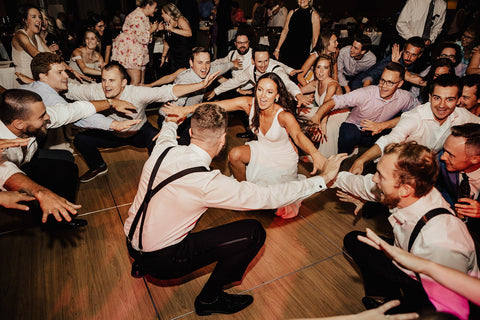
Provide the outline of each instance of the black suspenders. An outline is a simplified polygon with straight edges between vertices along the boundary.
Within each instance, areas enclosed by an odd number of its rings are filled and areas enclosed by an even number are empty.
[[[152,197],[159,191],[168,184],[186,175],[196,172],[206,172],[211,171],[203,166],[199,166],[185,169],[172,175],[161,182],[154,188],[152,188],[156,175],[161,164],[166,155],[173,147],[172,146],[165,149],[156,162],[151,174],[148,185],[146,193],[144,199],[137,212],[131,226],[127,239],[131,243],[134,234],[137,226],[141,217],[141,222],[139,232],[139,241],[138,246],[141,253],[143,249],[142,240],[143,228],[148,205]]]

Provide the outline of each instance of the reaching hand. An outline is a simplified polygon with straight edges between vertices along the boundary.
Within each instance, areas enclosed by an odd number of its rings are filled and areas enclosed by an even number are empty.
[[[239,58],[236,59],[231,61],[233,64],[233,68],[237,70],[240,69],[242,69],[243,63],[243,61]]]
[[[26,146],[27,146],[30,140],[30,138],[19,138],[15,139],[0,139],[0,152],[3,152],[5,149],[13,147]]]
[[[325,165],[327,160],[320,152],[316,151],[315,153],[311,155],[313,163],[313,168],[310,174],[313,175],[317,173],[317,171],[322,171]]]
[[[27,76],[19,72],[15,72],[15,74],[20,81],[25,84],[28,84],[33,82],[34,80]]]
[[[59,50],[59,48],[58,44],[54,43],[49,46],[48,47],[50,51],[54,53]]]
[[[297,70],[292,70],[289,74],[289,76],[293,77],[294,76],[300,73],[303,73],[303,70],[299,69]]]
[[[137,112],[136,108],[132,103],[122,100],[115,99],[111,99],[112,105],[113,108],[118,112],[129,115]]]
[[[371,134],[374,135],[381,133],[385,128],[382,122],[375,122],[367,119],[363,119],[360,124],[363,130],[366,131],[371,131]]]
[[[385,313],[389,310],[401,304],[399,300],[393,300],[388,302],[387,302],[379,307],[369,310],[362,312],[356,315],[355,319],[360,320],[386,320],[384,319],[393,320],[403,320],[416,319],[420,316],[416,313],[397,314],[393,315],[389,315],[386,317]]]
[[[57,221],[62,221],[62,217],[67,221],[71,221],[70,214],[74,215],[77,214],[77,209],[81,208],[81,205],[76,205],[61,197],[47,189],[45,189],[40,191],[35,194],[36,199],[38,200],[43,212],[42,221],[44,223],[46,222],[49,214],[53,214]]]
[[[279,58],[279,51],[277,50],[275,50],[273,54],[273,55],[277,61]]]
[[[334,155],[329,157],[326,162],[323,168],[323,172],[321,174],[326,184],[328,185],[332,184],[338,173],[341,163],[349,156],[345,153],[341,153],[341,154]]]
[[[205,94],[205,97],[207,101],[209,101],[214,98],[216,94],[215,93],[213,90]]]
[[[336,194],[340,201],[353,203],[355,206],[354,214],[357,215],[363,207],[366,201],[362,199],[340,190],[339,189],[336,193]]]
[[[354,174],[357,175],[361,175],[363,171],[364,167],[364,163],[363,162],[359,160],[359,158],[356,160],[355,160],[350,169],[349,172]]]
[[[297,108],[301,107],[302,106],[308,106],[310,104],[307,98],[302,94],[298,94],[294,97],[297,99]]]
[[[0,205],[6,208],[17,209],[25,211],[29,211],[29,207],[25,205],[21,204],[19,204],[19,202],[24,201],[31,201],[35,200],[35,197],[16,191],[1,191],[0,194]]]
[[[131,120],[117,121],[115,120],[111,122],[110,129],[111,129],[118,132],[131,128],[132,126],[137,124],[141,122],[141,119],[134,119],[136,120]]]
[[[457,214],[474,218],[480,218],[480,203],[477,201],[473,199],[467,198],[460,198],[456,204],[455,205],[455,209]]]
[[[170,118],[177,117],[181,119],[181,118],[185,118],[188,114],[183,107],[177,106],[171,103],[167,103],[160,109]]]
[[[206,88],[220,75],[220,71],[218,71],[212,74],[210,73],[203,79],[202,84],[203,82],[203,87]],[[214,95],[212,97],[216,94],[212,91]],[[208,99],[209,100],[212,98]]]

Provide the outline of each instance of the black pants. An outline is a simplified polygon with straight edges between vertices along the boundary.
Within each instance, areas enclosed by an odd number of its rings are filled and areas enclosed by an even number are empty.
[[[71,202],[75,203],[78,184],[78,167],[73,161],[73,157],[70,152],[63,150],[39,150],[31,160],[31,161],[21,166],[21,170],[31,179],[38,184],[47,188]]]
[[[367,147],[371,147],[379,137],[386,134],[390,132],[390,129],[384,130],[380,133],[375,135],[371,135],[371,131],[361,131],[356,125],[351,123],[343,122],[340,127],[339,133],[338,144],[338,153],[345,153],[349,154],[353,152],[356,145]]]
[[[98,149],[100,147],[107,148],[111,148],[129,145],[141,148],[149,148],[149,153],[152,151],[155,144],[153,140],[154,136],[158,133],[158,129],[155,128],[147,121],[135,135],[125,138],[116,136],[113,132],[95,129],[87,130],[78,134],[74,140],[74,144],[85,160],[89,168],[93,170],[98,168],[105,163]]]
[[[411,278],[396,266],[392,262],[383,252],[359,241],[356,236],[361,235],[365,236],[365,232],[353,231],[344,236],[344,246],[347,252],[353,259],[360,269],[364,281],[365,293],[368,296],[378,296],[387,298],[388,300],[399,299],[402,305],[395,309],[395,313],[408,312],[419,312],[425,310],[435,310],[420,282]]]
[[[241,280],[246,269],[265,242],[266,234],[262,226],[257,220],[249,219],[235,222],[190,234],[178,244],[152,252],[145,252],[141,254],[137,251],[127,242],[129,253],[135,260],[144,274],[148,274],[158,279],[166,280],[179,278],[214,262],[218,262],[214,269],[201,294],[214,296],[220,292],[224,285]]]

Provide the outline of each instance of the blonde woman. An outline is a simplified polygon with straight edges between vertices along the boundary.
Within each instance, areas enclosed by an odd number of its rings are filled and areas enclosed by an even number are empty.
[[[101,69],[105,63],[102,56],[99,51],[100,45],[100,40],[95,32],[91,30],[87,30],[84,35],[83,46],[75,49],[72,54],[70,64],[69,64],[71,68],[86,75],[95,76],[101,76]]]
[[[111,59],[118,62],[127,69],[127,72],[131,79],[131,85],[144,84],[145,66],[149,61],[148,45],[152,40],[152,34],[158,30],[158,21],[151,24],[148,17],[153,17],[157,9],[157,1],[153,0],[144,0],[140,2],[140,6],[128,15],[123,25],[121,34],[114,40]]]
[[[178,8],[173,3],[168,3],[162,7],[162,18],[165,20],[160,24],[159,29],[167,31],[161,61],[161,66],[168,61],[169,65],[169,72],[172,73],[181,68],[189,68],[189,59],[192,48],[192,32],[188,20],[183,16],[181,14]]]

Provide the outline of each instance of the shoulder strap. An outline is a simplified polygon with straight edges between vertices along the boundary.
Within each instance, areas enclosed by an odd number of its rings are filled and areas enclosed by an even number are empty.
[[[410,236],[409,241],[408,248],[408,252],[410,252],[413,245],[422,228],[424,227],[427,222],[436,216],[442,214],[451,214],[451,212],[445,208],[435,208],[437,209],[433,209],[428,212],[420,219],[418,221]]]
[[[143,229],[144,223],[148,205],[152,197],[168,184],[182,177],[195,172],[204,172],[211,171],[203,166],[199,166],[185,169],[165,179],[152,189],[152,186],[158,171],[159,167],[166,155],[173,147],[172,146],[165,149],[156,162],[151,174],[148,185],[146,193],[144,199],[137,212],[130,228],[128,236],[128,240],[131,242],[137,226],[140,219],[141,218],[140,228],[139,233],[139,243],[138,245],[141,253],[143,247],[142,241]]]

